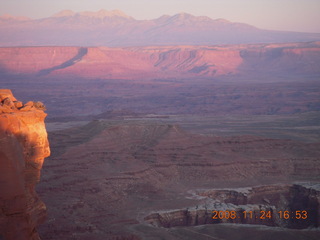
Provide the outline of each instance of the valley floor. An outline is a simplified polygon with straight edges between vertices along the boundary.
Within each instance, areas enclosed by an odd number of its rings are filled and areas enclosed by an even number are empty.
[[[45,162],[37,192],[46,204],[48,209],[48,221],[38,229],[43,239],[149,239],[263,239],[316,239],[320,236],[319,225],[319,190],[308,187],[304,188],[298,186],[314,186],[320,183],[320,171],[319,112],[312,112],[304,114],[263,116],[211,116],[200,117],[188,115],[136,115],[110,119],[101,119],[92,121],[50,122],[47,125],[52,154]],[[225,220],[210,222],[215,207],[222,204],[237,206],[258,206],[255,211],[274,206],[279,210],[309,211],[308,219],[303,222],[279,220],[253,220],[248,224],[232,224]],[[235,195],[238,188],[242,188],[254,187],[259,194],[243,195]],[[206,221],[211,224],[195,226],[193,213],[197,214],[197,222]],[[212,193],[221,203],[209,204]],[[230,189],[225,192],[204,193],[215,189]],[[295,191],[306,198],[298,200],[293,193]],[[205,209],[208,213],[205,218],[199,218]],[[159,223],[169,224],[170,228],[159,226]],[[292,201],[301,205],[292,206]],[[297,231],[291,228],[304,228]]]

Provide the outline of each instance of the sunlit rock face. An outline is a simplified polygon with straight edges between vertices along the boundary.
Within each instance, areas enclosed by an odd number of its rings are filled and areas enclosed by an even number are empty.
[[[11,91],[6,89],[0,89],[0,236],[7,240],[31,240],[40,239],[35,228],[46,219],[46,208],[35,192],[35,185],[39,182],[41,169],[45,158],[49,156],[50,152],[44,120],[46,116],[44,105],[40,102],[29,102],[25,104],[19,101],[13,96]]]
[[[255,74],[259,76],[268,76],[278,74],[286,74],[290,76],[298,74],[319,76],[320,70],[320,42],[311,42],[309,43],[275,44],[260,44],[212,46],[186,46],[182,45],[166,46],[133,47],[123,48],[93,47],[6,47],[0,48],[0,74],[7,75],[13,77],[20,75],[28,76],[36,79],[40,77],[73,77],[93,79],[130,79],[139,80],[143,79],[184,78],[199,80],[199,78],[209,78],[221,76],[229,76],[241,74]]]

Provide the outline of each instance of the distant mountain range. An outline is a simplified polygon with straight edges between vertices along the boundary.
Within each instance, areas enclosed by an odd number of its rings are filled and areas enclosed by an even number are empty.
[[[69,46],[104,46],[117,47],[134,46],[167,45],[198,45],[231,44],[289,42],[303,42],[316,41],[320,40],[320,33],[307,33],[263,30],[247,24],[231,22],[224,19],[212,19],[208,17],[202,16],[197,17],[186,13],[181,13],[171,16],[165,15],[153,20],[137,20],[118,10],[109,11],[103,10],[96,12],[84,12],[76,13],[69,10],[65,10],[50,17],[35,20],[25,17],[15,17],[8,15],[0,16],[0,46],[46,46],[50,45]]]

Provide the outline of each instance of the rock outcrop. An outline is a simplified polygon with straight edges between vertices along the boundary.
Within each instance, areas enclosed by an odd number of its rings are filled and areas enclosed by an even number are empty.
[[[43,164],[44,158],[49,156],[50,152],[44,120],[46,116],[44,105],[40,102],[29,102],[25,104],[19,101],[13,96],[11,91],[6,89],[1,89],[0,92],[0,240],[2,236],[7,240],[33,240],[40,239],[36,229],[39,224],[45,220],[46,214],[46,207],[36,194],[35,187],[40,177],[40,170]]]
[[[273,226],[296,229],[315,228],[319,227],[320,213],[319,203],[320,198],[319,185],[313,185],[305,184],[281,185],[270,185],[245,188],[204,190],[193,192],[194,196],[201,196],[205,203],[185,209],[176,210],[153,213],[145,217],[146,222],[155,226],[168,228],[178,226],[194,226],[206,224],[227,223],[250,224]]]

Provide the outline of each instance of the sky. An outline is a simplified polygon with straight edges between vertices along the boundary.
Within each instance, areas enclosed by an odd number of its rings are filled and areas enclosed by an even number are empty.
[[[238,22],[247,23],[263,29],[281,30],[305,32],[316,32],[320,33],[320,0],[0,0],[0,15],[9,14],[15,16],[25,16],[36,19],[50,16],[62,10],[68,9],[76,12],[85,11],[97,11],[101,9],[110,10],[118,9],[139,20],[157,18],[165,14],[172,15],[182,12],[189,13],[198,16],[207,16],[214,19],[223,18],[233,22]]]

